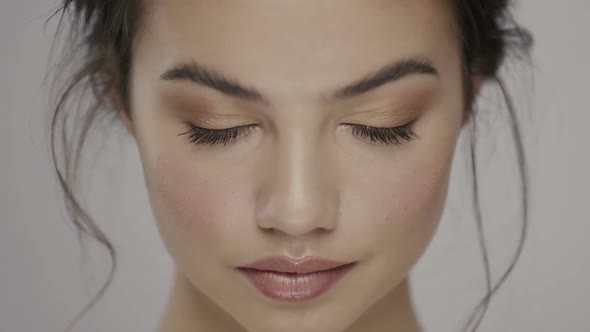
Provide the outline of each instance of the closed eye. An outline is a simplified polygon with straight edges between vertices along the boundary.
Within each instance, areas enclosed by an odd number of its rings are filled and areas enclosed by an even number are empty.
[[[352,134],[373,144],[400,145],[405,141],[411,141],[419,138],[414,131],[413,127],[415,120],[404,125],[393,127],[375,127],[363,125],[346,123],[342,125],[352,127]]]
[[[418,138],[413,128],[415,120],[404,125],[395,127],[375,127],[364,125],[347,123],[341,124],[352,128],[352,134],[364,141],[374,144],[394,145],[396,146],[400,145],[405,141],[411,141]],[[178,135],[187,135],[190,143],[201,145],[225,145],[232,144],[245,137],[258,125],[254,124],[222,129],[213,129],[203,128],[187,122],[190,129]]]
[[[247,135],[250,130],[257,126],[254,124],[222,129],[209,129],[196,126],[194,124],[187,122],[186,124],[190,127],[189,131],[179,134],[179,136],[184,135],[188,135],[188,142],[200,145],[202,144],[213,145],[223,144],[224,146],[228,144],[234,143]]]

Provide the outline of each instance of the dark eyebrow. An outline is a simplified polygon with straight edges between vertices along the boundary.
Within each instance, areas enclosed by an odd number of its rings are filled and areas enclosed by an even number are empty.
[[[246,87],[235,80],[227,78],[217,70],[205,66],[193,61],[189,63],[177,65],[167,70],[161,75],[161,79],[169,81],[176,80],[187,80],[202,86],[208,87],[228,95],[251,101],[258,102],[269,103],[255,88]]]
[[[373,73],[351,84],[337,90],[330,99],[339,99],[357,96],[377,88],[385,84],[399,80],[406,76],[413,74],[425,74],[434,76],[438,78],[440,75],[437,69],[432,65],[431,61],[425,58],[408,58],[399,60],[385,66]]]
[[[230,79],[225,76],[218,71],[192,61],[192,62],[174,66],[166,71],[161,75],[161,79],[166,81],[181,80],[187,80],[202,86],[208,87],[231,96],[250,101],[267,104],[270,102],[255,88],[244,86],[236,80]],[[335,91],[327,100],[342,99],[357,96],[377,88],[387,83],[399,80],[404,77],[413,74],[425,74],[439,77],[439,72],[427,58],[406,58],[387,65],[367,76]]]

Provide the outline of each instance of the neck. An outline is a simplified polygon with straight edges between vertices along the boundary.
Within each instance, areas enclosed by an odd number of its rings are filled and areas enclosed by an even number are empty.
[[[169,332],[220,331],[247,332],[233,318],[197,289],[178,271],[176,271],[174,281],[166,308],[161,319],[157,332]],[[346,332],[378,331],[389,332],[393,331],[416,332],[422,331],[413,308],[409,287],[409,282],[407,277],[395,288],[366,311]]]

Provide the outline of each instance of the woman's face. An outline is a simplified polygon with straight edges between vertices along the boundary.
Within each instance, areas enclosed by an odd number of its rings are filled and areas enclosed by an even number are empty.
[[[427,247],[437,227],[445,203],[451,163],[463,116],[460,50],[449,4],[439,0],[253,1],[208,1],[154,0],[148,3],[134,44],[131,83],[132,126],[139,148],[153,211],[162,238],[180,273],[201,293],[250,331],[343,331],[373,305],[395,291]],[[266,297],[234,268],[275,254],[298,258],[312,256],[357,263],[347,275],[322,294],[303,303],[286,302]],[[221,134],[190,135],[193,126],[211,129],[242,127],[243,131]],[[394,131],[367,132],[362,127],[402,127]],[[377,74],[386,67],[394,70]]]

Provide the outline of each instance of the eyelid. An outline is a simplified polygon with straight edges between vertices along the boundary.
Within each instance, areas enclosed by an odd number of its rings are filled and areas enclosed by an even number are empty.
[[[189,128],[189,130],[178,135],[185,135],[196,129],[204,130],[212,132],[225,132],[229,130],[244,129],[252,128],[253,127],[257,126],[257,124],[250,124],[234,126],[219,128],[215,128],[205,127],[201,125],[198,125],[188,121],[185,121],[185,123]]]
[[[392,128],[399,127],[414,121],[419,117],[418,112],[414,111],[409,111],[402,113],[394,114],[391,112],[380,112],[376,114],[367,115],[351,117],[346,119],[345,124],[353,124],[377,128]]]
[[[405,141],[411,141],[420,137],[414,132],[414,124],[418,119],[417,117],[412,120],[396,126],[372,126],[363,124],[347,123],[342,123],[342,125],[352,128],[352,134],[373,145],[400,145]],[[188,142],[196,144],[221,145],[225,146],[229,144],[233,144],[248,136],[249,132],[259,125],[255,124],[244,125],[224,128],[204,128],[186,120],[185,123],[189,129],[185,132],[179,134],[178,136],[184,135],[188,135]]]
[[[407,120],[403,122],[400,122],[400,124],[392,125],[370,125],[362,123],[355,123],[345,122],[341,123],[341,125],[354,127],[354,126],[359,127],[363,127],[375,129],[383,129],[381,130],[394,129],[409,126],[413,126],[418,119],[419,118],[414,118],[411,120]]]
[[[387,106],[382,106],[362,109],[354,114],[367,114],[365,113],[372,114],[386,114],[389,116],[403,116],[415,114],[419,112],[415,106],[412,107],[408,106],[401,106],[399,105],[395,106],[389,105],[385,105]]]
[[[343,123],[342,125],[352,128],[353,134],[373,145],[392,145],[397,146],[402,145],[404,141],[410,141],[421,138],[417,135],[414,129],[414,125],[418,119],[416,117],[415,119],[402,125],[391,127],[377,127],[357,124]]]
[[[251,122],[251,118],[250,120],[241,115],[227,114],[208,114],[203,116],[197,115],[190,118],[186,122],[204,129],[219,130],[228,129],[245,126],[249,122]]]
[[[188,135],[188,141],[194,144],[221,145],[225,146],[229,144],[233,144],[239,141],[248,135],[249,132],[259,125],[256,124],[244,125],[226,128],[217,129],[203,128],[185,120],[185,124],[190,128],[186,131],[177,135],[179,136]]]

